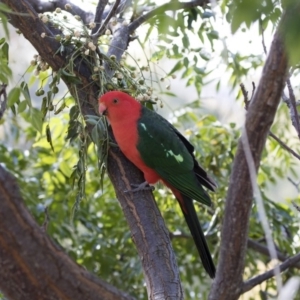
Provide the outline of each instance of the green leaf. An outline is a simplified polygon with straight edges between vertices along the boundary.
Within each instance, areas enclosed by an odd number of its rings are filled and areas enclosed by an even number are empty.
[[[54,152],[54,148],[53,146],[51,132],[49,124],[47,124],[46,129],[46,135],[47,141],[50,145],[53,152]]]
[[[212,11],[209,11],[207,10],[203,12],[202,17],[203,19],[208,18],[209,18],[215,15]]]
[[[79,84],[81,83],[80,77],[79,79],[74,73],[70,73],[65,70],[62,70],[62,76],[66,82],[70,83]]]
[[[70,120],[74,120],[77,119],[78,115],[79,117],[79,107],[77,105],[73,105],[75,106],[72,106],[69,113],[70,119]]]
[[[189,62],[188,58],[186,56],[183,61],[184,66],[187,68],[188,68]]]
[[[27,102],[28,101],[24,100],[20,102],[18,106],[18,113],[20,113],[24,112],[27,106]]]
[[[5,42],[2,47],[2,58],[4,58],[5,59],[7,64],[8,64],[9,58],[9,46],[7,42]]]
[[[182,39],[182,42],[185,49],[188,49],[190,44],[189,41],[188,37],[185,33]]]
[[[9,36],[8,21],[6,15],[2,13],[0,13],[0,17],[3,29],[4,29],[4,32],[7,39],[9,39],[10,34]],[[4,3],[0,3],[0,7],[1,5],[2,4]]]
[[[219,35],[218,31],[214,30],[213,30],[208,33],[207,34],[208,38],[213,39],[211,40],[215,39],[219,39]]]
[[[19,101],[20,95],[20,88],[18,87],[13,88],[9,93],[8,96],[7,106],[10,107]]]
[[[156,61],[161,59],[165,54],[165,49],[161,49],[163,50],[156,51],[155,54],[154,52],[151,58],[151,61]]]
[[[8,6],[3,3],[0,3],[0,11],[7,13],[13,12],[12,11]]]
[[[210,54],[204,51],[201,51],[199,54],[201,58],[205,60],[205,61],[209,61],[211,57]]]
[[[43,116],[42,112],[36,109],[37,108],[30,107],[30,117],[29,121],[32,125],[38,132],[42,133],[43,121]]]
[[[24,82],[24,80],[21,84],[22,92],[26,100],[29,107],[32,107],[31,99],[30,94],[27,83]]]
[[[183,64],[181,60],[179,60],[171,70],[168,74],[169,77],[171,75],[183,68]]]
[[[64,161],[62,161],[59,166],[60,171],[67,177],[71,177],[73,171],[70,167],[69,164],[68,164]]]
[[[194,65],[194,70],[197,74],[201,75],[205,75],[205,68],[199,68],[195,66]]]

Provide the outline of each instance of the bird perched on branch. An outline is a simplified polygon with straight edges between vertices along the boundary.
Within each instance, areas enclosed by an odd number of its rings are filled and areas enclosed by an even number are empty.
[[[160,181],[170,188],[178,201],[199,253],[202,262],[205,269],[212,279],[215,275],[215,267],[195,210],[193,203],[193,199],[207,205],[211,205],[211,200],[208,194],[204,189],[203,186],[212,191],[216,189],[216,184],[213,180],[197,162],[193,153],[194,148],[187,139],[166,120],[156,113],[148,109],[129,95],[123,92],[117,91],[111,91],[99,98],[99,112],[107,117],[111,125],[117,143],[124,155],[143,172],[146,181],[138,187],[131,190],[133,192],[146,188],[149,184],[153,184]]]

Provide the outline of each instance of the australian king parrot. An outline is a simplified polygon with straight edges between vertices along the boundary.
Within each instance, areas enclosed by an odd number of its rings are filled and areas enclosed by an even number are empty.
[[[123,92],[117,91],[112,91],[105,94],[99,98],[99,110],[100,114],[105,115],[110,123],[117,143],[124,155],[142,171],[146,182],[141,187],[161,181],[165,185],[170,188],[178,201],[199,253],[202,262],[205,269],[212,279],[215,275],[215,267],[195,210],[193,203],[193,199],[207,205],[211,205],[211,200],[208,194],[204,189],[203,186],[212,191],[216,189],[216,183],[197,162],[193,153],[195,149],[186,138],[165,119],[161,116],[153,111],[148,109],[129,95]]]

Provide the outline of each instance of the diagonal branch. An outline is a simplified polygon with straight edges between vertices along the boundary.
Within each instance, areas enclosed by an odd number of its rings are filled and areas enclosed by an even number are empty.
[[[289,93],[289,97],[288,101],[285,101],[289,107],[290,109],[290,113],[292,121],[292,123],[296,130],[298,136],[300,139],[300,125],[299,118],[296,105],[296,101],[293,89],[291,85],[290,79],[287,79],[287,86]]]
[[[43,229],[35,222],[25,206],[17,185],[16,179],[3,168],[0,165],[0,287],[5,296],[10,299],[37,299],[41,300],[54,299],[69,299],[78,300],[83,299],[98,300],[102,299],[111,300],[133,300],[133,298],[101,280],[78,265],[74,262],[56,245],[52,242]]]
[[[103,13],[106,5],[107,5],[108,1],[109,0],[99,0],[97,5],[96,12],[94,20],[94,22],[96,25],[96,27],[92,29],[92,34],[95,34],[98,30],[100,27],[102,20]]]
[[[207,0],[196,0],[188,2],[180,2],[176,0],[177,1],[171,1],[168,3],[162,5],[150,11],[139,17],[135,20],[129,25],[129,32],[131,33],[135,30],[141,25],[149,19],[159,14],[165,13],[167,11],[174,11],[182,9],[186,9],[193,8],[199,6],[203,6],[211,2]]]
[[[7,95],[6,90],[7,84],[1,84],[0,87],[0,120],[1,120],[3,116],[6,109],[7,101]]]
[[[279,143],[277,144],[281,144],[279,145],[286,150],[296,158],[300,160],[300,155],[299,155],[292,149],[288,146],[280,139],[274,134],[270,131],[269,136],[271,137]]]
[[[121,14],[128,8],[132,5],[132,1],[134,0],[121,0],[119,5],[118,5],[117,9],[115,13],[117,14]],[[111,8],[109,8],[105,10],[103,14],[103,19],[105,19],[109,13]]]
[[[66,4],[72,5],[70,10],[68,9],[67,11],[71,13],[73,15],[79,15],[85,24],[87,24],[91,22],[93,18],[93,13],[89,12],[87,12],[80,7],[72,3],[72,1],[66,0],[43,1],[42,1],[40,0],[28,0],[28,1],[32,6],[37,13],[51,12],[55,11],[56,8],[61,8],[62,10],[66,10],[66,7],[65,9]]]
[[[242,136],[239,142],[237,152],[234,160],[225,207],[224,218],[221,236],[222,237],[219,261],[217,272],[209,297],[210,300],[225,300],[229,299],[233,300],[238,299],[241,291],[242,281],[242,276],[244,268],[244,261],[247,242],[249,218],[253,199],[253,194],[247,160],[246,159]],[[271,126],[275,116],[285,82],[288,64],[281,37],[277,31],[274,37],[270,51],[263,70],[263,75],[256,90],[246,115],[245,130],[243,134],[247,134],[251,153],[257,172],[260,162],[260,158]]]
[[[247,244],[248,248],[252,249],[257,252],[267,256],[270,257],[269,248],[256,241],[251,239],[248,239]],[[277,251],[277,257],[280,261],[284,262],[284,261],[288,260],[288,257],[281,252]],[[300,269],[300,263],[298,263],[296,264],[290,267],[294,267]]]
[[[108,156],[108,174],[111,179],[128,223],[142,263],[149,299],[183,299],[183,293],[175,256],[166,227],[151,193],[147,192],[131,194],[124,194],[124,190],[130,189],[130,182],[138,182],[144,180],[141,172],[129,162],[116,147],[111,147]],[[51,32],[43,24],[27,0],[1,0],[15,12],[27,13],[28,18],[17,14],[10,16],[10,22],[18,26],[24,35],[48,64],[55,70],[65,67],[68,62],[66,57],[56,53],[60,45],[54,38],[41,39],[41,33],[45,32],[51,36]],[[75,85],[65,80],[71,94],[78,99],[83,115],[89,115],[96,114],[97,108],[97,99],[99,95],[99,87],[91,81],[91,69],[84,60],[74,59],[74,72],[81,82],[75,89]],[[128,26],[123,26],[114,33],[108,55],[115,54],[117,61],[127,47],[129,39]],[[15,218],[13,214],[8,220],[13,224]],[[79,285],[89,285],[83,282],[74,280]],[[81,299],[94,299],[91,297],[82,295]],[[61,297],[56,297],[52,299],[64,299]],[[2,290],[2,283],[0,279],[0,287]],[[5,272],[5,268],[0,269]],[[28,297],[23,299],[33,299]]]
[[[244,293],[250,290],[257,285],[258,285],[267,280],[275,276],[275,268],[272,269],[247,281],[243,284],[242,289],[242,293]],[[281,264],[279,266],[280,273],[296,265],[300,260],[300,253],[296,255],[290,258],[289,258]]]
[[[120,2],[120,0],[116,0],[110,11],[106,17],[103,23],[96,33],[95,32],[92,36],[93,40],[97,40],[101,35],[104,31],[108,23],[113,16],[116,12]]]
[[[283,148],[291,154],[296,158],[300,160],[300,155],[299,155],[293,150],[288,146],[274,134],[270,131],[269,136],[271,137],[279,143],[282,148]],[[248,108],[251,102],[248,97],[248,93],[246,89],[245,88],[244,84],[241,83],[240,85],[241,89],[244,99],[245,109],[248,110]],[[282,97],[286,103],[289,103],[289,101],[283,92]]]

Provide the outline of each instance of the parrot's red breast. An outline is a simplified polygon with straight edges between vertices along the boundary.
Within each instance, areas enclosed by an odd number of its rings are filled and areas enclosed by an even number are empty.
[[[125,156],[139,168],[144,174],[145,179],[148,183],[153,184],[160,180],[160,178],[156,172],[144,163],[136,147],[139,139],[137,127],[137,123],[141,115],[141,104],[125,93],[115,91],[107,93],[101,97],[99,107],[100,114],[104,113],[108,119],[112,126],[113,133],[117,143]]]

